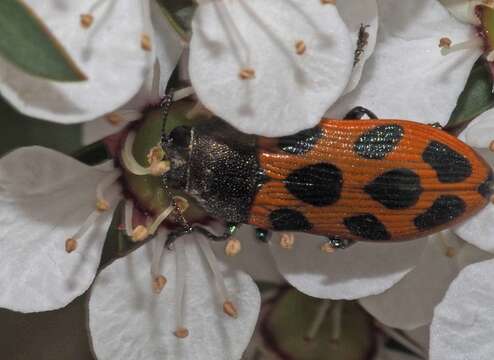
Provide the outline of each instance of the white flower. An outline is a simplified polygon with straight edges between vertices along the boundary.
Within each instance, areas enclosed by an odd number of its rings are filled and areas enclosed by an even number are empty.
[[[73,123],[95,119],[113,111],[128,102],[140,90],[157,57],[160,64],[162,76],[165,85],[174,68],[183,47],[180,39],[161,12],[155,0],[133,1],[95,0],[91,2],[64,2],[63,6],[56,1],[41,2],[29,0],[27,2],[42,19],[87,76],[87,81],[73,83],[57,82],[31,76],[4,60],[0,59],[0,93],[21,112],[34,117],[62,123]],[[83,26],[82,16],[87,16],[91,21]]]
[[[425,123],[446,123],[464,86],[473,64],[481,52],[480,48],[467,51],[453,52],[447,56],[442,55],[438,45],[440,39],[447,35],[456,41],[466,40],[474,37],[474,27],[457,22],[437,0],[418,0],[405,2],[392,0],[378,0],[379,20],[379,29],[376,47],[372,56],[366,64],[359,86],[352,92],[341,99],[327,114],[334,118],[340,118],[355,106],[363,106],[371,110],[380,118],[405,119]]]
[[[455,360],[473,359],[478,360],[491,360],[494,356],[494,347],[492,341],[492,334],[494,327],[493,297],[494,291],[492,280],[494,273],[494,261],[493,259],[474,264],[465,268],[451,285],[444,299],[437,307],[434,313],[434,317],[431,328],[430,360],[437,360],[448,359]]]
[[[431,324],[434,308],[443,298],[450,284],[460,272],[462,268],[472,263],[478,262],[493,257],[488,253],[484,252],[454,236],[451,230],[429,237],[428,244],[415,268],[394,286],[381,294],[364,298],[359,300],[362,306],[377,319],[382,323],[390,327],[409,330]]]
[[[372,52],[377,28],[375,0],[357,1],[346,1],[336,7],[330,2],[296,0],[238,1],[200,1],[192,23],[193,33],[190,46],[190,74],[192,83],[201,102],[213,112],[243,132],[274,136],[286,135],[316,125],[324,113],[348,87],[353,88],[359,80],[362,65]],[[363,26],[363,53],[359,54],[354,79],[349,83],[357,47],[357,40],[361,22]],[[350,31],[340,16],[338,10],[342,12]]]
[[[175,252],[164,249],[167,232],[158,228],[174,208],[170,206],[144,226],[136,223],[138,219],[132,201],[126,200],[123,223],[126,233],[136,241],[141,241],[148,236],[157,233],[156,237],[125,258],[117,260],[103,270],[96,280],[89,304],[90,326],[96,355],[101,359],[130,358],[153,359],[167,354],[173,358],[188,359],[239,359],[253,332],[260,307],[260,297],[256,286],[246,274],[223,267],[217,262],[208,241],[198,236],[185,237],[175,241]],[[99,265],[101,252],[116,204],[123,196],[119,179],[123,173],[108,163],[92,168],[57,152],[39,147],[17,149],[0,160],[0,265],[0,282],[4,290],[0,296],[0,306],[22,312],[46,311],[62,307],[87,290],[93,281]]]

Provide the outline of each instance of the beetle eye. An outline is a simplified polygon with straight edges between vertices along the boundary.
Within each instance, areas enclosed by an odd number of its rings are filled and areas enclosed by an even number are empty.
[[[177,147],[180,147],[185,148],[189,146],[190,142],[191,132],[191,128],[186,126],[179,126],[172,130],[169,136],[169,137],[172,141],[172,144]]]

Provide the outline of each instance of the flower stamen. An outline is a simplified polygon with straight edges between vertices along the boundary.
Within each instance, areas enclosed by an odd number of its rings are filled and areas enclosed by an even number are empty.
[[[332,300],[322,300],[318,308],[315,316],[307,333],[304,337],[304,341],[311,341],[315,339],[325,319],[328,312],[332,305]]]
[[[154,162],[147,168],[140,165],[135,158],[132,152],[133,145],[135,140],[136,133],[132,130],[127,136],[121,151],[121,156],[122,162],[126,170],[130,172],[135,175],[141,176],[146,175],[160,176],[169,171],[170,167],[170,161],[162,161]]]
[[[96,188],[96,195],[97,199],[95,209],[86,219],[76,233],[65,241],[65,249],[67,253],[71,253],[77,249],[78,244],[78,240],[83,237],[86,233],[92,226],[101,214],[103,212],[111,208],[110,201],[106,200],[104,196],[104,192],[121,176],[121,172],[117,170],[114,170],[103,178],[98,184]]]
[[[231,300],[228,299],[228,295],[224,279],[220,269],[219,264],[211,248],[209,242],[205,238],[201,237],[197,237],[198,243],[207,261],[212,272],[218,297],[222,304],[224,313],[229,316],[233,318],[238,318],[238,313],[237,309]]]
[[[188,337],[189,333],[188,329],[184,325],[184,291],[185,287],[186,261],[185,250],[184,245],[182,241],[178,241],[175,243],[176,255],[176,281],[175,302],[177,307],[176,312],[176,330],[173,334],[178,338],[183,338]]]
[[[440,49],[441,47],[441,55],[445,56],[454,52],[471,49],[475,49],[482,48],[484,44],[482,39],[478,37],[456,44],[452,44],[452,41],[448,38],[441,38],[439,44]]]

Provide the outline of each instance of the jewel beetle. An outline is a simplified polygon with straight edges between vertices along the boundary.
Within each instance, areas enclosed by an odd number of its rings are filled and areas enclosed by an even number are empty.
[[[356,241],[397,241],[415,239],[441,230],[459,223],[472,216],[487,204],[492,194],[493,177],[491,168],[472,148],[438,127],[404,120],[378,119],[369,110],[359,107],[353,110],[342,120],[324,119],[315,127],[290,136],[278,138],[268,138],[241,133],[221,120],[199,126],[175,128],[164,140],[164,147],[171,164],[171,170],[164,175],[164,185],[181,189],[195,198],[208,213],[231,224],[248,224],[267,230],[304,232],[326,236],[334,248],[343,248]],[[216,236],[202,228],[198,229],[214,240],[226,239],[232,233],[227,231],[224,236]],[[367,114],[370,119],[360,119]]]

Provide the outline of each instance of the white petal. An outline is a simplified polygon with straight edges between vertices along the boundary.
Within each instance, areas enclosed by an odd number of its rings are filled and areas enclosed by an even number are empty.
[[[390,0],[378,0],[379,16],[379,30],[377,44],[373,55],[366,64],[362,78],[357,89],[344,97],[329,111],[328,116],[340,119],[355,106],[363,106],[371,110],[381,118],[402,118],[424,123],[446,123],[456,104],[458,96],[463,89],[473,64],[481,53],[480,49],[461,51],[442,57],[438,44],[440,37],[448,36],[455,42],[460,42],[473,37],[473,27],[459,23],[437,0],[417,0],[405,2]]]
[[[484,112],[472,121],[468,126],[462,133],[465,138],[465,142],[474,147],[484,148],[488,148],[494,139],[494,123],[493,119],[494,115],[494,109],[491,109]]]
[[[184,304],[185,324],[190,333],[186,339],[178,339],[173,334],[176,324],[175,282],[176,263],[175,252],[166,250],[161,266],[162,274],[169,280],[159,296],[154,294],[151,289],[149,269],[152,255],[152,244],[145,245],[126,257],[118,260],[103,270],[96,279],[89,302],[89,324],[95,352],[99,359],[149,360],[154,359],[204,360],[217,359],[231,360],[240,359],[253,333],[260,307],[260,296],[257,287],[249,277],[240,271],[230,271],[226,273],[226,286],[238,310],[238,319],[233,319],[224,314],[216,296],[209,268],[193,237],[188,236],[177,241],[184,241],[187,267]]]
[[[320,249],[321,244],[324,243],[324,238],[302,234],[296,234],[294,247],[290,250],[283,249],[275,238],[271,243],[271,249],[279,269],[286,280],[300,291],[308,295],[320,298],[343,299],[355,299],[381,293],[395,284],[414,268],[420,257],[427,243],[424,239],[413,241],[390,244],[380,243],[360,242],[347,249],[336,252],[332,254],[323,253]]]
[[[85,235],[78,240],[78,249],[69,255],[65,251],[65,240],[75,234],[84,221],[95,208],[95,192],[97,184],[108,172],[89,167],[57,152],[39,147],[17,149],[0,160],[0,282],[2,289],[0,293],[0,306],[23,312],[44,311],[63,307],[86,290],[93,280],[99,263],[102,248],[112,215],[111,211],[103,213]],[[116,200],[118,188],[111,188],[108,199]]]
[[[351,78],[344,92],[347,93],[354,90],[361,78],[365,63],[372,54],[375,47],[378,29],[378,12],[376,0],[346,0],[336,2],[337,8],[350,32],[354,51],[357,49],[361,27],[365,26],[365,31],[368,35],[367,43],[363,48],[363,52],[353,69]]]
[[[476,248],[458,240],[451,235],[447,235],[447,246],[454,248],[457,254],[451,258],[446,255],[446,244],[442,243],[438,235],[432,236],[416,267],[394,286],[381,294],[365,298],[360,300],[363,307],[382,323],[391,327],[410,330],[431,323],[434,307],[441,301],[450,284],[458,274],[462,266],[467,266],[466,259],[470,263],[485,258],[485,254]],[[470,254],[474,248],[477,256],[461,256],[464,251]],[[463,262],[459,263],[460,255]]]
[[[494,358],[494,347],[492,343],[492,335],[494,327],[494,288],[492,278],[494,271],[494,260],[489,260],[466,267],[451,285],[444,299],[436,308],[431,328],[430,360],[441,360],[445,359],[452,360],[490,360]]]
[[[493,239],[494,229],[494,205],[490,203],[477,214],[470,219],[454,229],[455,233],[457,234],[466,241],[478,247],[483,250],[494,253],[494,243]]]
[[[343,92],[348,81],[353,63],[352,45],[347,28],[333,5],[322,5],[320,1],[292,0],[252,0],[231,2],[206,1],[201,3],[192,21],[193,34],[190,47],[190,78],[199,98],[205,106],[243,132],[269,136],[278,136],[290,134],[317,124],[324,113]],[[255,77],[249,80],[241,80],[239,74],[242,68],[255,69]],[[298,56],[295,46],[298,41],[305,41],[306,52]]]
[[[255,238],[255,229],[250,226],[243,226],[235,233],[234,238],[241,240],[242,250],[236,256],[230,257],[225,254],[225,243],[216,243],[212,244],[216,254],[219,260],[233,268],[238,268],[250,275],[254,280],[279,284],[284,282],[283,278],[276,267],[275,262],[270,251],[269,245],[260,241]]]
[[[128,0],[120,1],[104,1],[94,13],[94,22],[89,29],[83,29],[79,22],[79,16],[88,12],[94,2],[71,1],[65,2],[61,5],[59,1],[42,1],[28,0],[27,2],[43,20],[87,76],[89,80],[82,82],[68,83],[56,82],[34,77],[23,72],[4,60],[0,60],[0,91],[3,96],[25,114],[52,121],[63,123],[72,123],[94,119],[123,105],[139,90],[154,60],[154,51],[144,51],[141,47],[141,35],[147,31],[152,38],[152,29],[147,29],[145,16],[141,2]]]
[[[475,7],[480,4],[484,3],[481,1],[473,0],[440,0],[441,3],[459,20],[463,22],[475,25],[480,25],[480,21],[478,17],[475,13]]]

